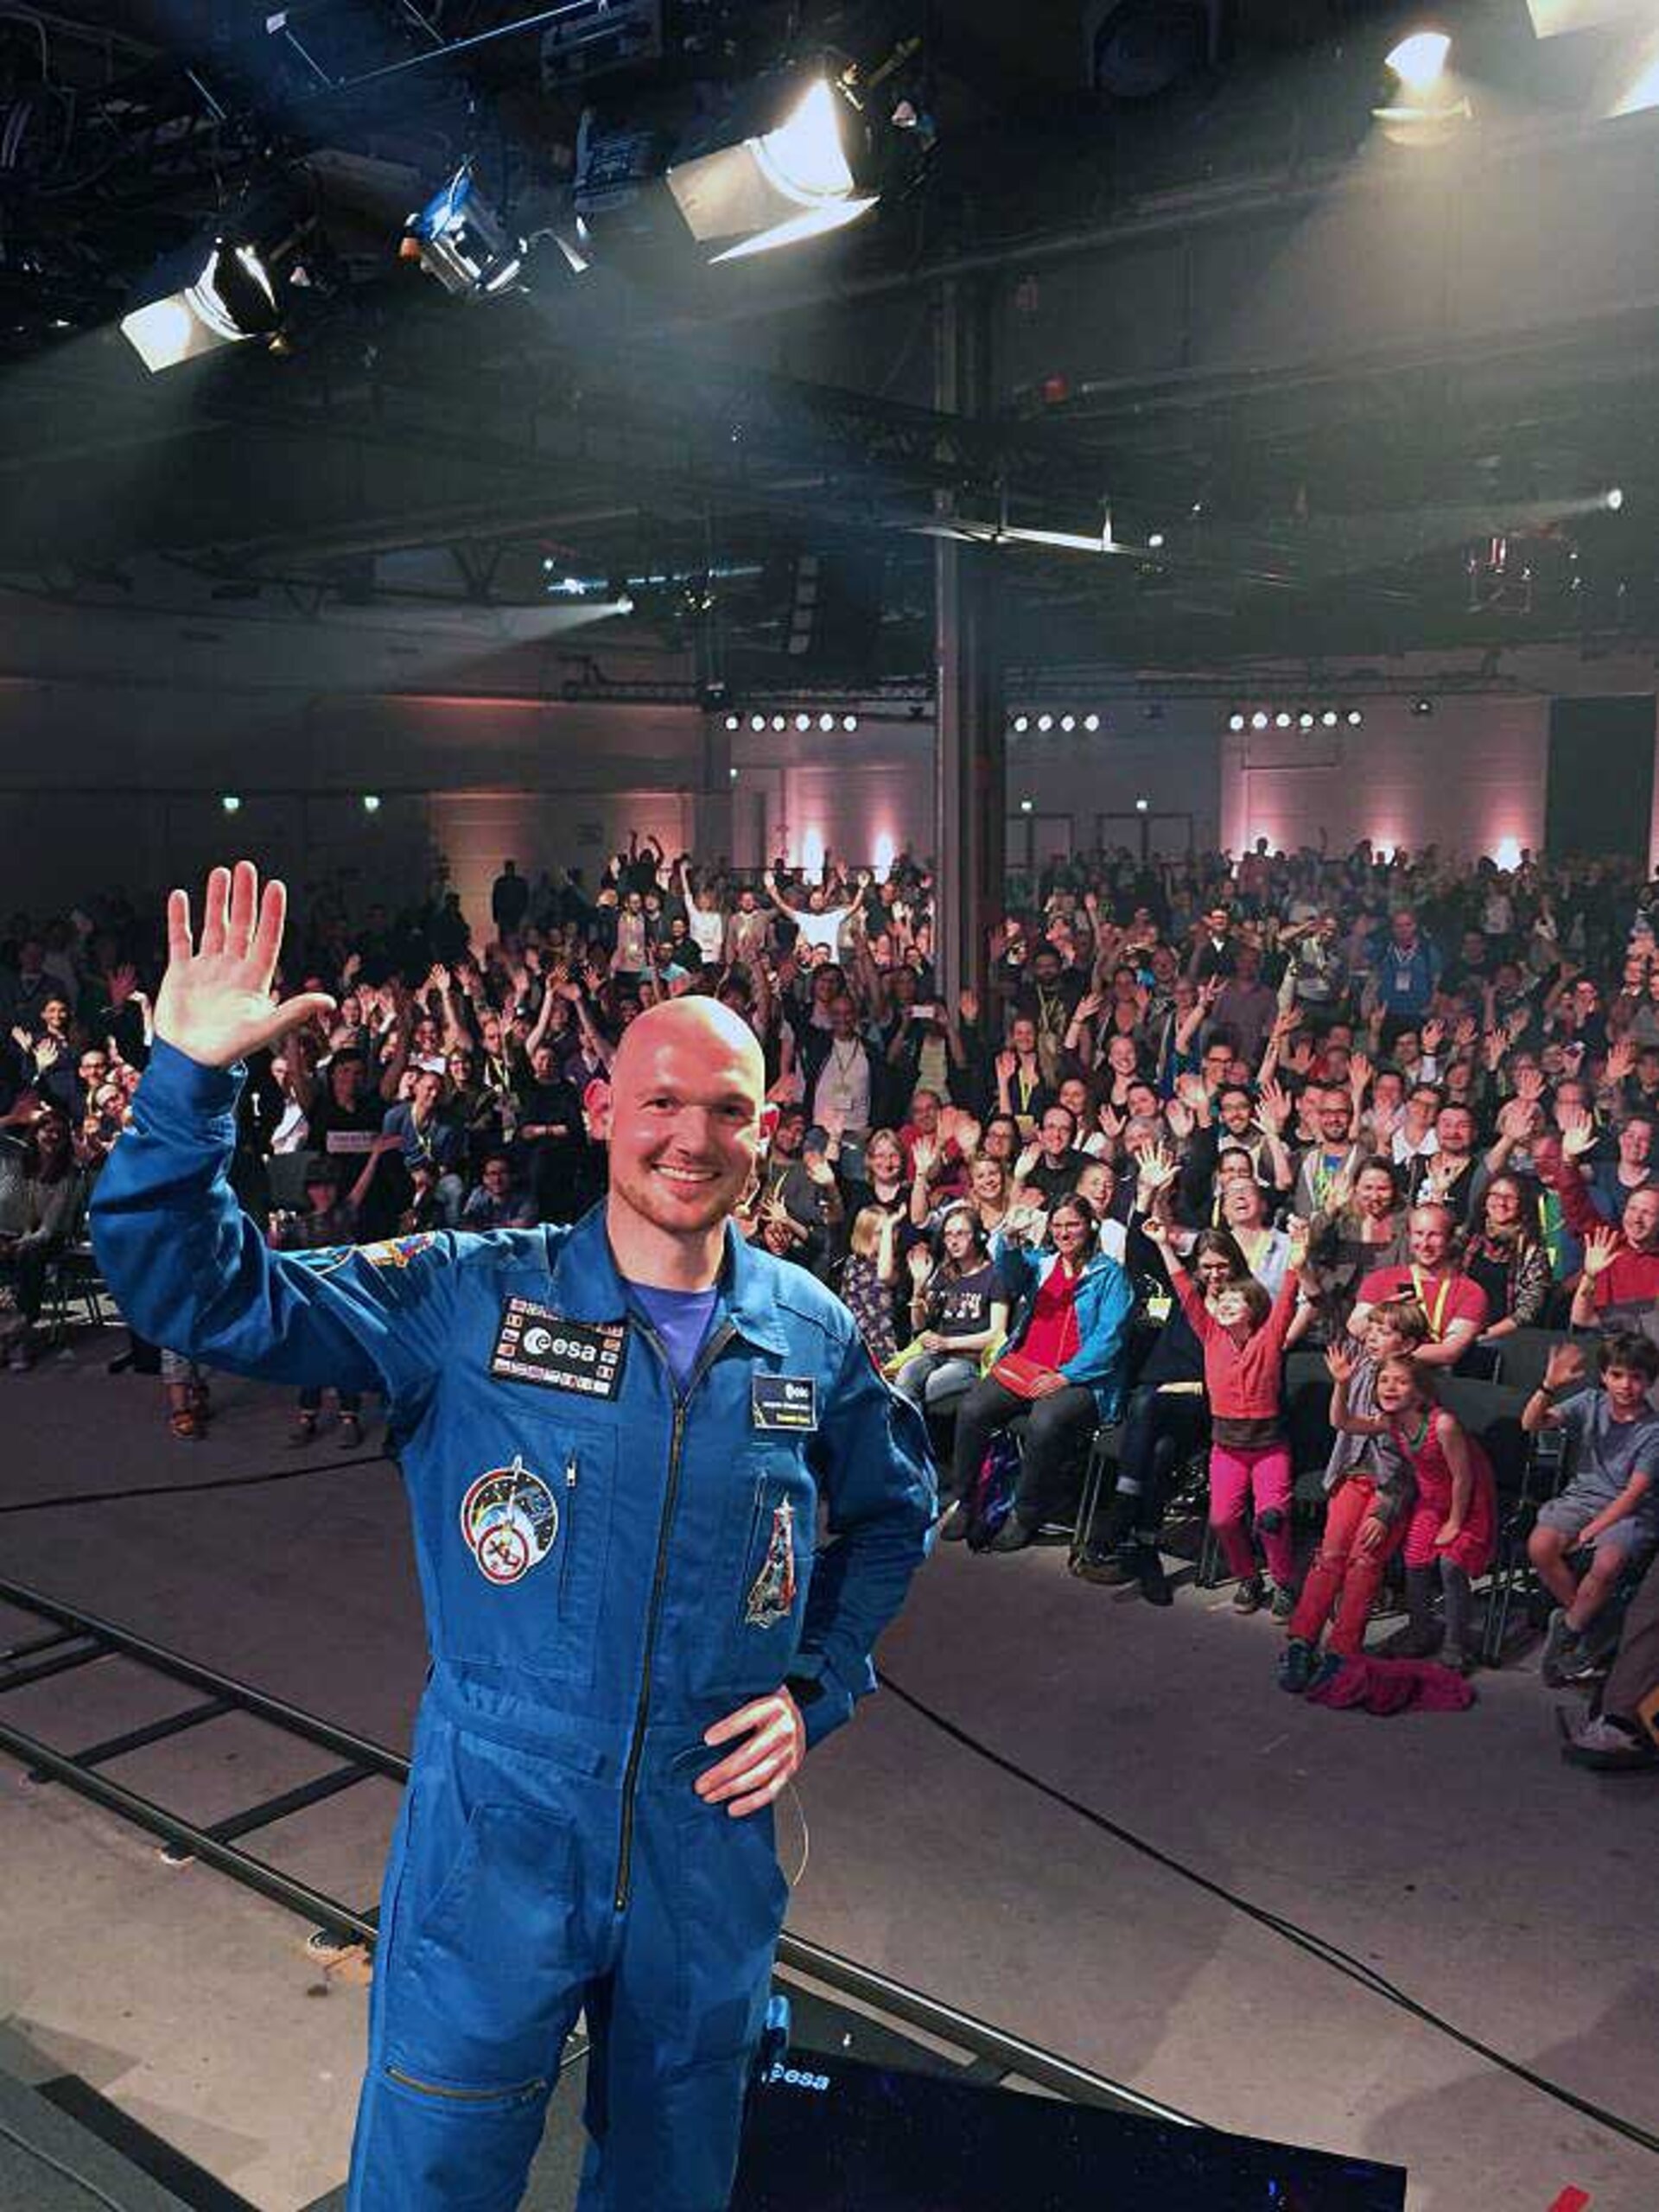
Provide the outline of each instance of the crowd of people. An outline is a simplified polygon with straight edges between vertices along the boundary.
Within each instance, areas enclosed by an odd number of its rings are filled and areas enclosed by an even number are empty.
[[[1280,1680],[1300,1692],[1363,1649],[1397,1558],[1406,1605],[1393,1653],[1469,1669],[1476,1586],[1491,1567],[1502,1509],[1483,1442],[1440,1402],[1440,1377],[1491,1373],[1516,1331],[1560,1333],[1521,1426],[1564,1437],[1570,1476],[1529,1533],[1531,1563],[1554,1604],[1543,1657],[1548,1680],[1601,1686],[1569,1752],[1605,1767],[1659,1764],[1637,1711],[1659,1681],[1659,880],[1616,861],[1464,864],[1434,851],[1214,855],[1157,863],[1103,850],[1020,886],[985,944],[982,988],[945,992],[934,966],[932,875],[906,853],[881,876],[829,857],[811,880],[780,861],[755,878],[632,837],[597,879],[505,863],[476,925],[454,893],[356,912],[330,882],[301,890],[282,988],[328,992],[338,1009],[257,1058],[238,1107],[235,1188],[275,1244],[315,1246],[573,1220],[604,1190],[610,1060],[629,1023],[659,997],[711,991],[753,1027],[767,1062],[769,1141],[741,1231],[838,1290],[878,1363],[927,1416],[941,1472],[943,1539],[1016,1552],[1071,1510],[1089,1445],[1107,1426],[1115,1478],[1075,1562],[1086,1578],[1171,1601],[1160,1540],[1174,1477],[1207,1451],[1210,1524],[1242,1611],[1268,1605],[1286,1629]],[[122,1131],[150,1041],[161,899],[111,894],[60,918],[11,917],[0,935],[0,1342],[14,1370],[31,1364],[52,1262],[78,1235],[88,1188]],[[1334,1434],[1313,1555],[1299,1559],[1283,1375],[1299,1344],[1326,1358]],[[206,1378],[160,1348],[135,1344],[124,1361],[163,1370],[174,1432],[199,1437],[210,1414]],[[315,1435],[324,1411],[315,1392],[296,1411],[296,1439]],[[359,1440],[363,1409],[340,1401],[340,1442]]]

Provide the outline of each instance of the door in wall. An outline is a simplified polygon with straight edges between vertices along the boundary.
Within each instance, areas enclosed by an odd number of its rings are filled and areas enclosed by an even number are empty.
[[[1656,705],[1654,695],[1558,698],[1551,703],[1544,849],[1552,860],[1573,855],[1630,857],[1646,864],[1649,853],[1654,778]]]
[[[1192,852],[1194,842],[1193,817],[1189,813],[1164,810],[1102,813],[1096,817],[1096,840],[1097,846],[1111,849],[1126,849],[1144,862],[1151,858],[1185,858]]]

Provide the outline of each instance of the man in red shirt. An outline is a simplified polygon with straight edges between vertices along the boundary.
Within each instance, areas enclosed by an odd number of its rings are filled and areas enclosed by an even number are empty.
[[[1619,1218],[1620,1236],[1611,1262],[1594,1271],[1590,1293],[1596,1314],[1615,1306],[1650,1306],[1659,1300],[1659,1187],[1649,1184],[1632,1190],[1624,1201]],[[1596,1205],[1578,1166],[1577,1158],[1594,1143],[1597,1133],[1588,1114],[1580,1110],[1583,1118],[1570,1121],[1561,1140],[1550,1136],[1534,1140],[1534,1162],[1541,1177],[1559,1197],[1568,1229],[1588,1249],[1593,1239],[1599,1245],[1610,1223]]]
[[[1374,1271],[1363,1279],[1348,1325],[1353,1334],[1362,1333],[1373,1306],[1397,1299],[1413,1299],[1422,1309],[1429,1325],[1429,1340],[1419,1348],[1414,1357],[1430,1365],[1452,1368],[1487,1322],[1488,1300],[1478,1283],[1459,1269],[1449,1250],[1455,1219],[1447,1205],[1434,1200],[1414,1208],[1408,1218],[1408,1262]]]

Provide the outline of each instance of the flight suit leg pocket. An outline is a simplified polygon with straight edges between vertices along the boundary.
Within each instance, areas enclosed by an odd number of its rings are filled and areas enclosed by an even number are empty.
[[[389,1958],[385,2072],[397,2087],[454,2106],[535,2100],[544,2095],[556,2073],[560,2045],[579,2005],[581,1974],[576,1949],[576,1840],[569,1815],[554,1807],[484,1799],[473,1804],[459,1833],[443,1809],[413,1830],[414,1895],[404,1901],[393,1958]]]

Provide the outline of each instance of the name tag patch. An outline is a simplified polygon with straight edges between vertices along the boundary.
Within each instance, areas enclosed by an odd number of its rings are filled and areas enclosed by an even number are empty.
[[[752,1377],[752,1425],[755,1430],[779,1433],[812,1433],[817,1428],[816,1383],[812,1379],[757,1374]]]
[[[491,1376],[544,1388],[571,1391],[594,1399],[612,1400],[617,1395],[623,1373],[626,1340],[626,1323],[590,1324],[572,1320],[532,1301],[514,1297],[503,1306],[499,1332],[488,1367]]]

